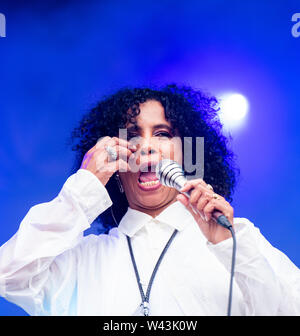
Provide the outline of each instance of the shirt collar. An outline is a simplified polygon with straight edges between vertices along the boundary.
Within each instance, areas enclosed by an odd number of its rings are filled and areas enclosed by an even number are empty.
[[[155,220],[169,225],[175,229],[179,231],[183,230],[186,226],[191,215],[184,205],[178,201],[176,201],[163,210],[159,215],[154,218],[146,213],[133,209],[129,207],[127,211],[121,220],[118,227],[122,233],[131,237],[133,236],[149,222]]]

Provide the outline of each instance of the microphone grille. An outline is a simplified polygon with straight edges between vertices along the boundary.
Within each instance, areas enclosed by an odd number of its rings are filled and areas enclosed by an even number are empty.
[[[181,166],[176,162],[172,160],[168,159],[164,159],[159,162],[156,167],[156,175],[159,180],[161,184],[177,189],[181,187],[182,180],[185,179],[185,175],[183,170]]]

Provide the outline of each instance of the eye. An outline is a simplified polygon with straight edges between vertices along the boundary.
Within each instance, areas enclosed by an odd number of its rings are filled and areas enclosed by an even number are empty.
[[[154,136],[165,137],[172,138],[172,136],[169,132],[165,131],[160,131],[156,133],[155,132]]]

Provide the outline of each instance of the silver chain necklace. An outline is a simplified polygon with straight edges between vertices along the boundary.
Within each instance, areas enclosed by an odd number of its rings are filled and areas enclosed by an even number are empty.
[[[152,285],[160,264],[165,254],[173,240],[178,231],[179,230],[175,229],[170,238],[166,244],[163,250],[158,259],[153,271],[147,288],[146,295],[145,294],[143,290],[135,259],[134,256],[130,237],[126,236],[128,244],[129,250],[137,281],[142,301],[141,305],[139,307],[144,316],[148,316],[150,311],[149,302]]]

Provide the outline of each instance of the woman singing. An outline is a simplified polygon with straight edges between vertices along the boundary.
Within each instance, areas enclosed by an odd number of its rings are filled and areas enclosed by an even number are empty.
[[[235,233],[237,245],[231,315],[300,315],[300,271],[282,252],[272,246],[247,218],[234,218],[234,211],[230,203],[236,182],[237,169],[234,164],[234,155],[229,149],[217,116],[217,100],[198,90],[169,85],[159,89],[145,88],[123,89],[99,102],[82,120],[79,126],[72,132],[73,148],[77,154],[74,172],[67,180],[56,198],[49,202],[33,206],[22,221],[16,234],[0,248],[0,295],[20,306],[31,315],[226,315],[233,241],[230,231],[217,223],[213,215],[217,210],[227,218]],[[156,165],[163,159],[172,159],[185,168],[188,158],[200,156],[198,146],[186,147],[185,140],[204,138],[203,158],[200,169],[204,174],[193,177],[192,173],[180,191],[160,184],[155,172]],[[97,221],[103,232],[83,236],[83,232]],[[190,192],[189,198],[181,192]]]

